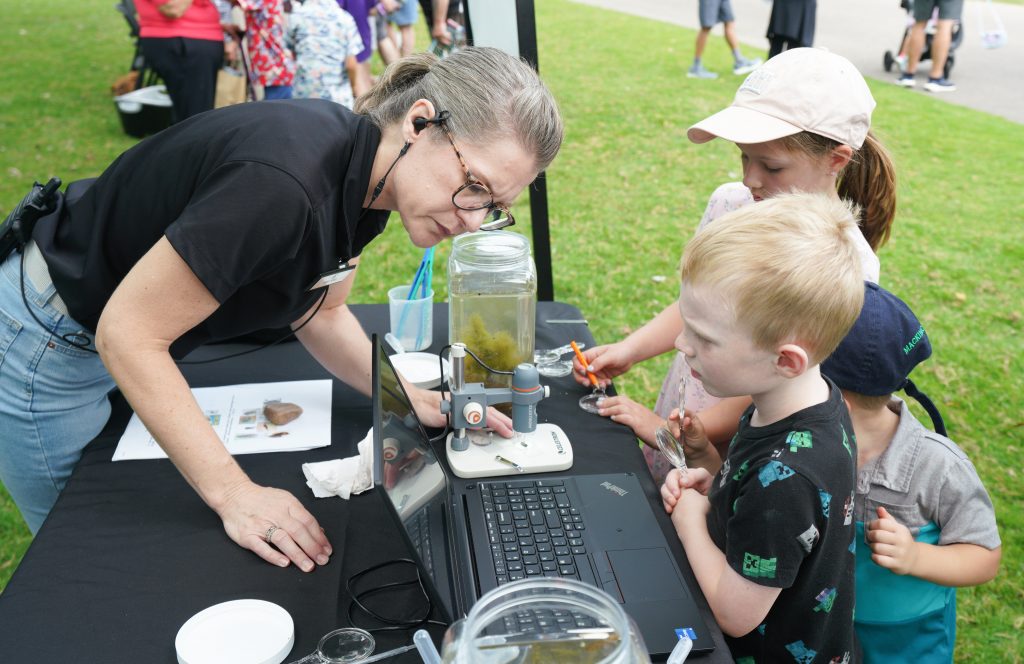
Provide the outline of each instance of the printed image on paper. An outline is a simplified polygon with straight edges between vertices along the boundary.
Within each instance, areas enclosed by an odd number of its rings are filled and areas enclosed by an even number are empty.
[[[306,450],[330,445],[331,431],[332,384],[329,379],[322,380],[248,384],[192,389],[193,396],[215,432],[232,455],[252,453]],[[166,454],[150,434],[138,416],[134,413],[117,446],[112,460],[168,458]],[[268,421],[263,408],[270,403],[290,403],[301,407],[301,414],[287,423],[278,425]]]

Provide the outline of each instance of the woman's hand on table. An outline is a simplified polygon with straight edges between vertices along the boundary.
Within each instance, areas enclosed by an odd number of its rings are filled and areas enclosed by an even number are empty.
[[[242,547],[250,550],[268,562],[283,567],[293,563],[304,572],[312,572],[316,565],[326,565],[333,550],[323,530],[315,519],[292,494],[284,490],[261,486],[251,482],[231,492],[217,509],[229,537]]]

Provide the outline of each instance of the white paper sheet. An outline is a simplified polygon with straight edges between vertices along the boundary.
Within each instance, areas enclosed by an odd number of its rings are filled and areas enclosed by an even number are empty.
[[[332,392],[331,379],[249,384],[191,389],[200,408],[206,415],[218,436],[232,455],[253,453],[306,450],[330,445]],[[134,413],[115,450],[112,461],[167,458],[166,454],[149,433],[138,416]],[[267,421],[263,414],[264,404],[275,401],[295,403],[304,410],[299,417],[285,425],[275,425]]]

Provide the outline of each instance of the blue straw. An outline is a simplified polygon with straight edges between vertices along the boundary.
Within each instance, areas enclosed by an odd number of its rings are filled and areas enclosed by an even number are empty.
[[[413,299],[418,286],[424,283],[423,279],[428,270],[432,271],[432,264],[433,246],[425,251],[407,296],[399,321],[398,333],[404,328],[404,324],[409,308],[409,301]],[[417,337],[416,346],[419,346],[422,340],[422,325]]]
[[[426,298],[432,289],[432,271],[434,251],[435,247],[430,247],[427,251],[424,258],[426,265],[424,276],[421,282],[421,298]],[[417,348],[421,346],[425,332],[425,317],[421,317],[418,329],[416,343]],[[431,306],[430,303],[424,306]]]

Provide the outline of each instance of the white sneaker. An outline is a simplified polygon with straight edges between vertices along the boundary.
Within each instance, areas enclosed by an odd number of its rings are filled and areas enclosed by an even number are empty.
[[[761,59],[752,60],[742,57],[740,57],[735,61],[733,69],[734,75],[744,75],[749,73],[762,63]]]
[[[692,78],[705,79],[709,80],[718,78],[718,74],[704,68],[702,64],[695,64],[688,69],[687,77]]]
[[[938,93],[945,92],[951,92],[956,90],[956,85],[944,77],[937,79],[931,79],[924,85],[924,89],[930,92]]]
[[[912,88],[916,86],[916,80],[913,74],[905,73],[895,80],[895,84],[908,88]]]

